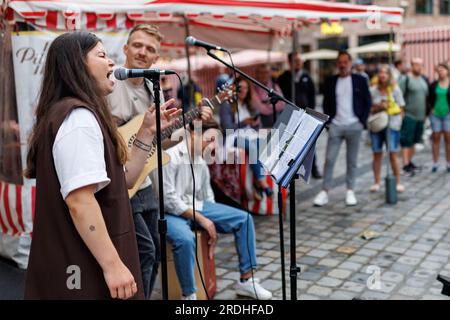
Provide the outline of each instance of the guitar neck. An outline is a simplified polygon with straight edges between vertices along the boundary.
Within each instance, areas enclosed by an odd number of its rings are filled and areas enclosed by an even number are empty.
[[[173,125],[163,130],[161,134],[161,140],[163,140],[169,138],[172,134],[175,131],[182,127],[183,127],[183,117],[184,116],[180,115]],[[190,124],[193,120],[199,117],[201,113],[199,108],[195,108],[185,113],[185,116],[186,124]]]

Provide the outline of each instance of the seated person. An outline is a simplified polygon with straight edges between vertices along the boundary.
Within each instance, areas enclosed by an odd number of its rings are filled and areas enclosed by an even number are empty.
[[[234,233],[239,262],[240,279],[236,285],[236,294],[263,300],[271,299],[272,295],[268,290],[264,289],[252,275],[252,271],[257,266],[255,234],[253,219],[247,212],[215,202],[213,192],[210,183],[209,169],[202,155],[214,149],[214,142],[207,142],[202,139],[203,133],[210,134],[217,134],[218,125],[214,122],[204,123],[202,129],[194,132],[192,124],[189,131],[188,139],[167,150],[172,161],[163,168],[164,180],[164,200],[167,222],[167,238],[173,249],[174,263],[176,271],[181,287],[184,300],[195,300],[197,289],[195,285],[195,236],[191,228],[194,222],[193,199],[193,182],[190,163],[194,163],[195,183],[195,222],[207,232],[210,238],[208,242],[209,248],[209,259],[213,258],[215,245],[217,238],[217,233]],[[157,186],[157,174],[152,173],[153,185]]]
[[[257,157],[258,153],[258,147],[260,144],[257,131],[260,126],[260,118],[253,101],[253,96],[252,89],[248,80],[241,78],[237,79],[238,92],[236,101],[232,104],[224,103],[220,109],[220,117],[221,127],[225,130],[230,129],[235,130],[233,134],[227,134],[226,139],[231,140],[229,144],[235,146],[245,149],[249,157],[249,165],[256,179],[256,184],[255,188],[256,192],[254,196],[256,200],[262,200],[264,191],[268,197],[273,196],[273,191],[267,184],[262,165],[258,161]]]

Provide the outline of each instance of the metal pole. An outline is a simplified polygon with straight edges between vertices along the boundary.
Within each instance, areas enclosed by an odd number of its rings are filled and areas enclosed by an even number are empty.
[[[154,97],[156,115],[157,143],[158,180],[159,196],[159,214],[160,218],[159,220],[158,229],[160,236],[161,248],[162,290],[163,300],[168,300],[168,288],[167,265],[166,239],[167,227],[167,220],[165,219],[164,204],[163,178],[162,163],[161,131],[160,97],[160,80],[159,75],[151,79],[153,85],[154,93],[155,99]]]
[[[296,189],[295,182],[298,177],[298,174],[295,174],[294,178],[290,181],[290,217],[289,215],[290,223],[290,273],[291,295],[291,300],[297,300],[297,279],[300,268],[296,264],[296,220],[295,222],[296,214]],[[291,59],[290,63],[291,67],[291,101],[296,103],[295,99],[296,95],[295,80],[295,71],[293,66],[294,56],[297,51],[298,47],[297,31],[294,23],[292,24],[293,32],[293,38]]]
[[[385,199],[386,203],[391,204],[396,204],[397,200],[396,177],[392,176],[390,170],[390,149],[391,143],[390,130],[390,116],[388,113],[388,123],[385,134],[386,134],[386,167],[385,190]],[[391,26],[390,31],[390,37],[388,53],[389,65],[391,68],[393,57],[392,59],[393,37],[393,29]]]
[[[185,43],[185,50],[187,62],[187,71],[188,79],[187,88],[188,106],[182,106],[183,110],[184,111],[190,108],[192,102],[194,98],[191,71],[191,67],[189,51],[189,47],[187,43]],[[182,17],[184,22],[185,30],[185,37],[186,37],[190,36],[189,21],[189,19],[183,13]]]

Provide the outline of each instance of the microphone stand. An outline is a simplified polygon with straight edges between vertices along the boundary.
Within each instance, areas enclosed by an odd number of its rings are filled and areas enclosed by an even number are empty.
[[[235,71],[248,80],[267,92],[269,98],[273,109],[274,125],[276,121],[276,102],[282,101],[296,108],[300,108],[292,102],[288,100],[270,88],[261,83],[238,68],[231,65],[217,56],[209,50],[207,50],[207,55],[220,62],[229,68]],[[281,264],[282,274],[282,292],[283,300],[286,300],[286,291],[285,268],[284,234],[282,216],[283,209],[281,187],[279,185],[278,197],[279,219],[280,245]],[[290,268],[291,286],[291,292],[294,287],[295,292],[296,290],[296,281],[297,273],[301,271],[295,264],[295,243],[295,239],[291,239],[291,263],[294,263]],[[290,203],[291,209],[291,214],[290,218],[291,222],[291,231],[293,224],[295,229],[295,201]],[[296,293],[291,293],[291,299],[296,299]],[[290,196],[291,201],[295,199],[295,188],[294,191],[294,195]],[[295,181],[290,183],[292,185]],[[295,285],[293,286],[294,281]]]
[[[165,219],[164,206],[163,178],[162,163],[161,121],[160,103],[160,74],[152,74],[146,77],[151,81],[153,85],[155,109],[156,113],[157,145],[157,162],[158,166],[157,170],[158,174],[159,206],[159,213],[160,217],[158,223],[158,229],[160,236],[161,260],[161,268],[162,292],[163,300],[168,300],[168,288],[167,265],[166,239],[167,229],[167,220]]]

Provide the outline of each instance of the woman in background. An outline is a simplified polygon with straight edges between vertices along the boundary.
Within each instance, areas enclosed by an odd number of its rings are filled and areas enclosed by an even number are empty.
[[[449,66],[444,63],[441,63],[435,68],[439,78],[431,84],[429,92],[427,113],[430,117],[431,126],[433,131],[432,136],[432,149],[433,159],[432,172],[436,172],[438,169],[438,165],[441,139],[444,135],[447,168],[447,172],[450,172],[450,94]]]
[[[237,78],[236,83],[238,88],[237,101],[231,104],[226,103],[221,106],[220,113],[220,120],[221,126],[224,130],[231,129],[235,132],[231,135],[227,135],[225,139],[231,139],[234,146],[245,149],[249,157],[249,165],[253,173],[256,180],[255,191],[256,189],[255,198],[261,200],[264,193],[268,196],[273,196],[273,190],[268,186],[264,173],[264,169],[258,161],[258,152],[259,140],[257,131],[260,127],[260,118],[253,101],[253,93],[249,81],[242,78]]]
[[[379,112],[386,112],[389,117],[388,125],[389,127],[389,137],[387,127],[379,132],[370,132],[371,142],[373,154],[373,170],[375,183],[370,188],[370,192],[376,192],[380,190],[381,174],[381,166],[383,154],[383,144],[386,144],[389,154],[391,166],[397,182],[397,192],[404,192],[405,188],[400,182],[400,164],[398,158],[400,135],[400,130],[402,122],[402,114],[405,104],[401,90],[395,83],[390,69],[388,65],[382,65],[379,70],[377,77],[377,84],[370,89],[373,104],[370,111],[372,115]]]

